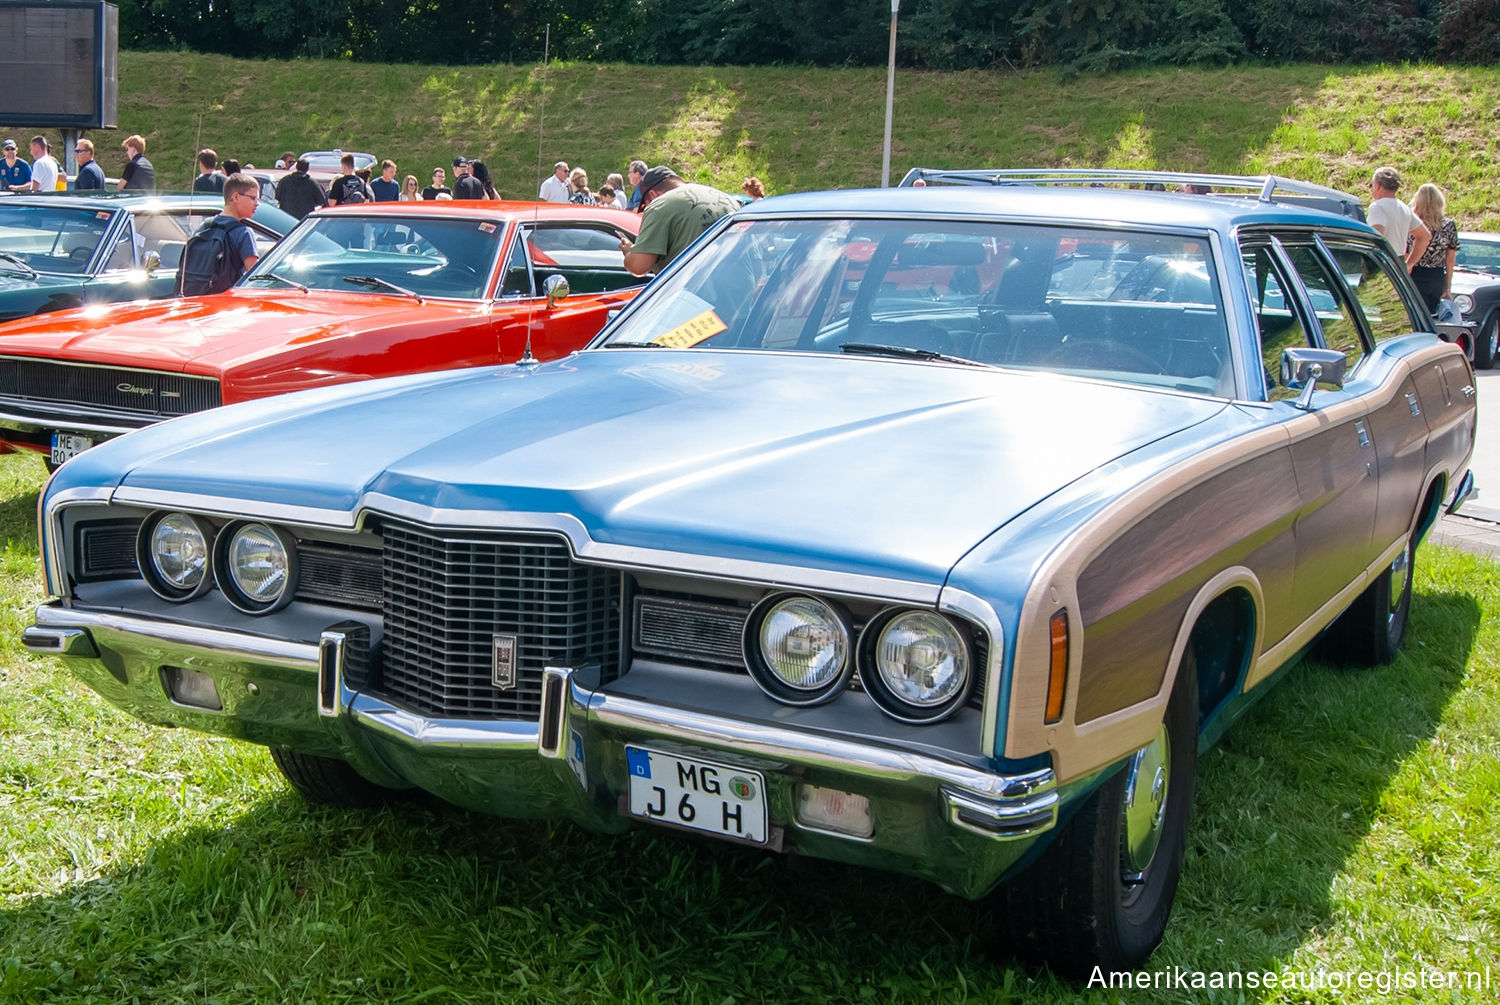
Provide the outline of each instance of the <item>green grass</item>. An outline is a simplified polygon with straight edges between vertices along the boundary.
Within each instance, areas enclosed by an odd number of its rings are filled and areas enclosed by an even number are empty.
[[[1084,991],[1007,963],[984,905],[958,901],[919,881],[646,830],[601,837],[568,826],[498,820],[420,801],[369,814],[308,807],[288,790],[259,747],[142,725],[107,706],[52,661],[28,656],[17,641],[40,594],[33,518],[42,465],[35,458],[0,457],[0,598],[0,1002],[124,1002],[923,1002],[1492,1001],[1500,989],[1500,677],[1496,674],[1500,565],[1458,552],[1422,549],[1407,650],[1391,667],[1362,673],[1300,665],[1203,759],[1184,882],[1155,970],[1301,971],[1492,970],[1489,992],[1323,992]]]
[[[257,62],[199,54],[121,52],[118,128],[93,133],[106,172],[119,174],[123,136],[141,132],[163,184],[184,185],[191,176],[199,145],[266,167],[284,150],[343,147],[391,157],[424,182],[457,152],[487,160],[503,195],[527,198],[556,159],[587,167],[594,188],[634,157],[675,165],[684,175],[737,192],[743,176],[757,174],[776,192],[879,184],[884,118],[885,70],[553,64],[547,71],[545,108],[540,67],[389,66],[306,60]],[[1500,206],[1494,199],[1500,138],[1492,124],[1500,99],[1500,71],[1495,68],[1290,66],[1263,68],[1140,71],[1099,77],[1066,76],[1052,71],[939,73],[903,71],[898,75],[892,170],[895,179],[911,167],[1111,166],[1285,174],[1364,195],[1372,168],[1387,162],[1402,171],[1409,192],[1430,179],[1450,193],[1450,210],[1465,229],[1500,227]],[[7,135],[29,135],[35,130],[1,127]]]

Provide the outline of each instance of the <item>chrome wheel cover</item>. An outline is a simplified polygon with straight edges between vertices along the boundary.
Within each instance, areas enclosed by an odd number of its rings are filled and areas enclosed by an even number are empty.
[[[1387,628],[1390,629],[1400,615],[1405,601],[1411,557],[1411,548],[1409,544],[1392,563],[1387,572],[1390,578],[1389,601],[1389,609],[1387,613]]]
[[[1125,886],[1136,886],[1141,884],[1159,846],[1165,817],[1170,774],[1170,739],[1164,722],[1151,743],[1134,754],[1126,770],[1126,780],[1122,803],[1121,878]]]

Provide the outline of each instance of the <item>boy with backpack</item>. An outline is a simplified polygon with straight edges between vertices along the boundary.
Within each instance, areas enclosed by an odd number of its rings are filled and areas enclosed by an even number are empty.
[[[224,212],[203,224],[185,245],[179,271],[178,291],[180,295],[193,296],[224,292],[258,261],[253,232],[245,222],[254,214],[260,198],[260,182],[256,179],[236,172],[224,181]]]

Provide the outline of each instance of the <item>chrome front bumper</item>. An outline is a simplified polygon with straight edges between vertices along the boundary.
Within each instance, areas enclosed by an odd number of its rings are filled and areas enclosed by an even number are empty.
[[[621,813],[629,783],[624,745],[644,745],[761,771],[766,779],[773,847],[920,876],[970,898],[985,894],[1057,821],[1060,798],[1051,769],[1003,776],[934,753],[681,708],[622,694],[588,668],[551,667],[545,671],[539,722],[429,718],[349,687],[344,678],[345,637],[330,629],[317,643],[293,643],[124,615],[71,609],[54,603],[41,607],[23,639],[28,650],[63,657],[78,676],[107,699],[148,722],[186,727],[348,760],[368,778],[390,786],[415,785],[459,804],[502,815],[571,819],[594,830],[621,831],[633,819]],[[867,796],[876,828],[872,837],[852,837],[802,825],[797,818],[797,787],[806,784]],[[222,711],[174,702],[165,682],[169,670],[195,670],[213,677]]]

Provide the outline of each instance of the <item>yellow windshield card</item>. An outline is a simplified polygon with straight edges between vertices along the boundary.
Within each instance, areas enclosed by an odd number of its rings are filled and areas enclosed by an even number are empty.
[[[726,325],[712,309],[694,317],[652,340],[657,344],[674,348],[684,348],[693,346],[727,329]]]

